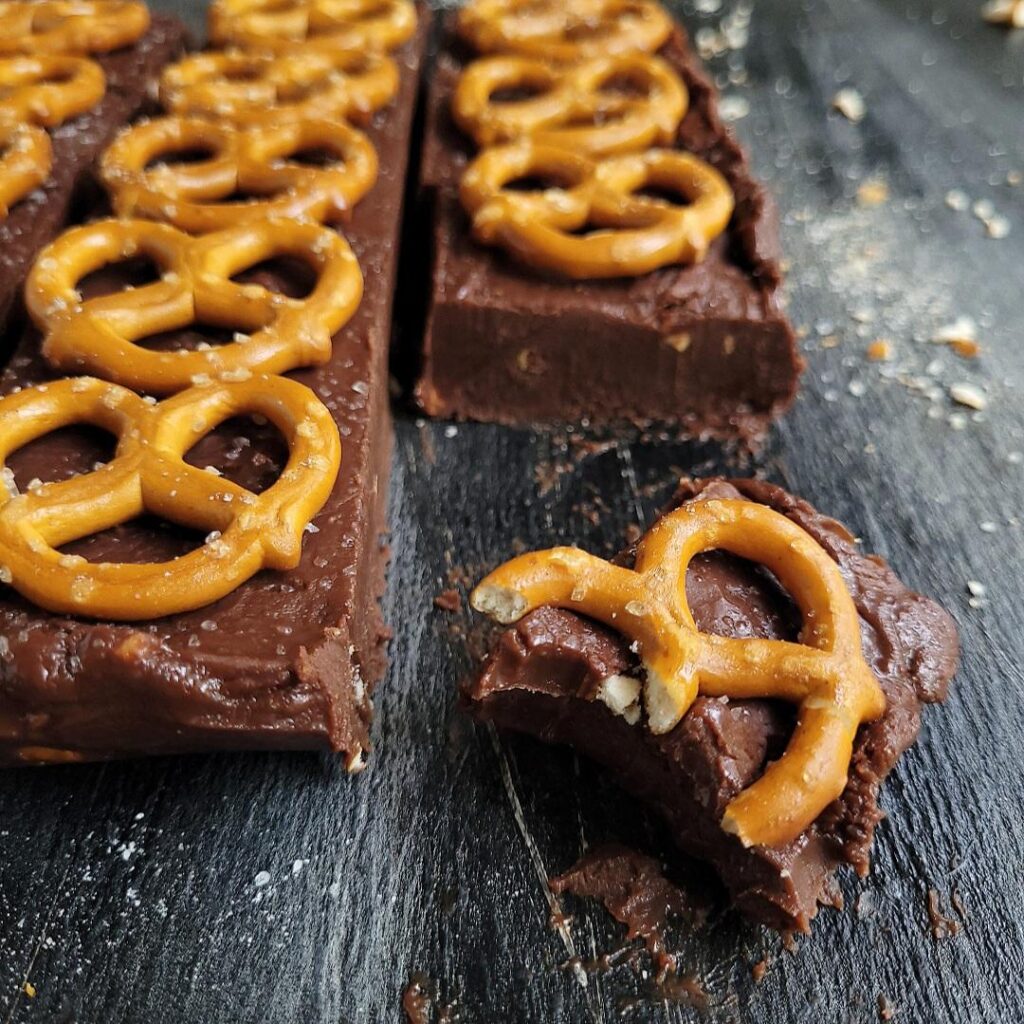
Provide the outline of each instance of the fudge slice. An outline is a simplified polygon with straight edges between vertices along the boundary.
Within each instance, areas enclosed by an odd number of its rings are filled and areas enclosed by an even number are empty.
[[[334,490],[306,533],[300,565],[291,571],[262,571],[219,601],[193,612],[130,625],[46,613],[0,586],[0,635],[6,639],[0,659],[0,761],[77,760],[214,749],[326,749],[341,753],[352,771],[362,766],[370,744],[371,692],[385,669],[387,633],[380,609],[387,555],[383,542],[392,433],[388,394],[388,350],[406,163],[420,66],[428,27],[424,22],[413,39],[393,55],[402,70],[399,95],[366,128],[381,160],[378,181],[353,211],[344,231],[363,271],[366,286],[359,309],[335,337],[329,363],[289,374],[317,394],[334,416],[342,441],[341,467]],[[287,455],[279,436],[264,424],[241,418],[204,437],[187,457],[193,465],[210,466],[252,491],[262,490],[276,477]],[[67,552],[96,561],[161,561],[203,544],[203,538],[166,522],[132,522],[68,546]],[[34,478],[53,480],[84,472],[109,455],[109,438],[77,428],[55,432],[15,453],[8,464],[22,490]],[[39,355],[39,335],[29,328],[3,378],[2,391],[45,381],[53,376]],[[247,278],[298,297],[309,289],[300,268],[279,259],[253,268]],[[84,282],[86,297],[146,281],[150,268],[118,264]],[[230,341],[233,331],[197,325],[149,341],[169,349]]]
[[[471,141],[455,126],[450,111],[452,93],[468,57],[450,25],[432,81],[428,104],[420,194],[432,222],[434,252],[427,327],[417,399],[427,413],[513,424],[582,420],[676,423],[692,431],[708,430],[726,435],[757,434],[793,400],[803,363],[778,297],[781,278],[774,212],[767,195],[751,174],[746,156],[719,118],[715,90],[690,50],[683,32],[677,28],[660,52],[689,90],[689,109],[677,132],[675,147],[692,153],[722,173],[734,193],[735,210],[726,231],[714,240],[702,263],[666,267],[637,277],[572,281],[535,272],[499,249],[485,247],[471,238],[469,219],[458,199],[458,182],[474,151]]]
[[[56,236],[67,223],[77,201],[85,202],[95,162],[119,130],[138,115],[155,110],[155,87],[164,66],[181,56],[188,38],[184,25],[171,16],[154,15],[146,33],[132,46],[92,57],[103,69],[106,79],[106,93],[93,109],[51,130],[53,161],[49,180],[12,207],[6,218],[0,220],[0,329],[9,327],[13,315],[18,310],[22,285],[38,251]],[[5,338],[3,356],[9,355],[13,338]]]
[[[675,842],[686,853],[709,863],[721,878],[738,908],[754,920],[779,929],[807,931],[819,903],[831,900],[833,871],[843,862],[866,874],[874,830],[883,815],[877,802],[881,783],[917,736],[923,704],[943,701],[958,660],[958,636],[951,617],[935,603],[908,589],[882,560],[861,554],[846,528],[779,488],[756,480],[683,480],[670,508],[707,498],[742,499],[767,505],[804,529],[838,565],[860,618],[862,651],[885,696],[885,713],[858,729],[845,790],[806,830],[782,846],[745,846],[720,825],[726,808],[785,748],[794,725],[794,706],[777,701],[699,697],[672,730],[656,736],[616,689],[614,681],[639,675],[638,657],[619,634],[573,612],[542,606],[501,634],[479,677],[464,690],[465,703],[474,716],[554,742],[565,743],[611,768],[625,789],[654,808],[667,822]],[[726,553],[712,551],[695,558],[686,577],[687,601],[700,631],[739,638],[797,639],[802,623],[794,603],[765,569]],[[620,560],[630,566],[633,554],[628,550]]]

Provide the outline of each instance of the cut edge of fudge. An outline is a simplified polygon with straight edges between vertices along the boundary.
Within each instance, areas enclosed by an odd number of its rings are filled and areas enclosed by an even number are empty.
[[[793,707],[778,702],[698,697],[680,723],[666,735],[654,736],[642,722],[628,723],[612,694],[603,689],[604,680],[638,672],[636,656],[621,636],[573,612],[541,607],[501,633],[478,678],[463,688],[463,705],[475,717],[552,742],[565,743],[609,768],[625,790],[647,803],[665,819],[675,844],[687,854],[709,863],[725,884],[735,905],[751,919],[779,929],[807,931],[819,904],[835,901],[835,868],[846,862],[861,875],[867,873],[874,830],[884,815],[878,804],[880,785],[918,734],[922,704],[943,701],[958,661],[957,627],[938,604],[908,589],[883,560],[860,553],[846,528],[778,487],[752,480],[683,480],[669,509],[698,498],[742,498],[768,505],[805,529],[837,563],[861,618],[863,652],[883,688],[887,707],[882,717],[859,728],[845,791],[802,835],[783,847],[745,847],[719,825],[726,805],[783,751],[794,721]],[[724,635],[795,639],[800,625],[796,608],[767,571],[719,551],[696,558],[687,577],[688,600],[699,629]],[[630,565],[631,550],[620,559]]]
[[[732,221],[700,265],[667,267],[639,277],[571,282],[539,274],[500,251],[474,242],[457,194],[460,174],[477,150],[455,125],[448,107],[460,70],[471,57],[456,39],[450,20],[428,93],[420,198],[433,229],[433,264],[426,332],[416,398],[422,409],[431,415],[495,421],[512,425],[587,419],[592,422],[677,423],[691,431],[755,438],[792,403],[803,364],[778,294],[782,277],[774,203],[751,174],[746,154],[718,116],[716,92],[678,27],[659,54],[680,73],[690,93],[689,109],[678,131],[678,145],[712,164],[728,179],[737,201]]]

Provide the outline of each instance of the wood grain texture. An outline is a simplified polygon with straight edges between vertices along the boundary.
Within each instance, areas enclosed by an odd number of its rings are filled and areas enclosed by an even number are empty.
[[[850,524],[912,584],[946,603],[963,626],[964,662],[948,704],[927,714],[921,738],[887,785],[873,873],[864,883],[843,876],[847,910],[824,912],[796,954],[783,953],[779,939],[720,912],[700,933],[674,936],[682,961],[698,973],[711,996],[708,1022],[875,1022],[883,994],[904,1022],[1009,1022],[1024,1019],[1024,771],[1024,605],[1021,595],[1024,411],[1019,392],[1024,361],[1024,188],[1006,185],[1007,172],[1024,169],[1024,39],[982,24],[975,0],[761,0],[753,11],[749,45],[710,62],[728,94],[748,99],[751,112],[736,125],[781,204],[794,322],[808,327],[805,391],[755,467]],[[546,875],[565,869],[587,845],[617,837],[666,854],[659,825],[622,798],[604,775],[566,752],[475,727],[452,710],[456,685],[473,663],[463,635],[477,624],[431,605],[449,579],[472,578],[510,553],[514,537],[533,547],[571,540],[606,554],[620,546],[627,524],[650,517],[679,472],[736,471],[716,445],[634,437],[589,453],[570,437],[428,423],[400,414],[392,493],[393,548],[386,614],[396,630],[391,671],[377,697],[376,750],[366,774],[352,779],[328,759],[301,755],[212,756],[0,773],[0,1022],[79,1021],[88,1024],[399,1021],[401,991],[411,970],[427,971],[473,1022],[614,1021],[618,997],[638,987],[626,969],[581,983],[559,967],[574,950],[586,956],[616,946],[621,930],[601,911],[579,905],[565,934],[549,929]],[[926,339],[959,314],[976,318],[984,353],[971,363]],[[990,202],[1012,225],[1008,238],[991,240],[977,217],[945,205],[950,188]],[[968,917],[958,936],[935,941],[929,929],[926,894],[932,887],[949,913],[956,893]],[[983,385],[991,402],[983,415],[955,409],[945,389],[961,381]],[[855,86],[866,99],[866,117],[857,125],[828,110],[841,85]],[[698,1019],[693,1010],[648,1006],[631,1012],[631,1020],[678,1022]],[[736,5],[725,0],[716,15],[680,8],[688,28],[715,27]],[[892,340],[895,360],[868,364],[863,350],[876,336]],[[877,177],[889,198],[875,207],[857,201],[858,187]],[[967,580],[985,583],[983,607],[968,607]],[[753,984],[749,967],[766,955],[771,961],[762,984]]]

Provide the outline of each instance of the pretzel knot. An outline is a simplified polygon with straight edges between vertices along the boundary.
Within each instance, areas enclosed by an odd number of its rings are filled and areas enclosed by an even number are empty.
[[[9,123],[0,123],[0,217],[6,217],[11,207],[48,179],[52,165],[52,147],[49,135],[41,127]]]
[[[362,275],[350,247],[335,231],[309,222],[270,219],[195,238],[167,225],[145,221],[101,221],[69,230],[43,250],[30,272],[25,291],[28,310],[43,335],[42,352],[51,365],[66,372],[87,372],[146,393],[165,394],[213,379],[244,380],[254,374],[284,373],[293,368],[326,362],[332,350],[332,338],[357,308],[362,294]],[[137,288],[83,300],[76,287],[83,278],[109,264],[147,256],[159,270],[161,279]],[[274,258],[290,258],[304,264],[318,276],[315,286],[304,299],[294,299],[254,283],[239,283],[231,279],[257,265]],[[215,347],[164,351],[135,344],[142,339],[194,323],[235,330],[234,340]]]
[[[140,123],[123,131],[102,158],[101,173],[119,217],[137,216],[166,221],[188,232],[203,233],[275,217],[309,218],[321,222],[341,220],[372,186],[377,176],[377,152],[364,134],[343,122],[307,119],[241,129],[196,118],[171,117]],[[323,167],[301,163],[295,157],[313,150],[325,158]],[[198,153],[210,153],[208,158],[192,162],[172,162],[176,154]],[[238,192],[258,197],[237,202],[230,199]],[[172,161],[150,168],[152,162],[162,159]]]
[[[210,40],[218,45],[231,44],[246,47],[260,47],[278,52],[290,51],[296,41],[323,42],[338,46],[388,52],[404,44],[415,32],[417,21],[413,0],[214,0],[209,9]]]
[[[282,55],[236,51],[195,54],[167,68],[162,77],[160,99],[170,112],[185,115],[200,115],[241,124],[272,124],[309,117],[328,117],[364,121],[394,98],[399,84],[399,72],[393,60],[375,52],[312,44],[295,44]]]
[[[311,390],[285,377],[261,376],[242,383],[218,383],[186,390],[159,404],[149,404],[132,391],[90,377],[63,379],[0,398],[0,463],[24,445],[55,430],[76,424],[92,424],[118,437],[114,459],[94,471],[3,499],[0,509],[0,576],[26,598],[52,612],[131,621],[179,613],[207,605],[226,595],[262,568],[289,569],[299,564],[304,528],[328,498],[339,468],[341,445],[332,416]],[[222,477],[188,464],[183,457],[200,439],[230,417],[249,414],[263,415],[280,430],[289,447],[289,460],[277,482],[257,495]],[[72,542],[148,513],[210,534],[202,547],[171,561],[156,563],[94,563],[58,550]]]
[[[726,181],[715,169],[687,152],[658,150],[597,160],[569,150],[526,141],[484,150],[466,170],[460,188],[461,201],[472,218],[474,236],[484,244],[502,246],[529,266],[577,279],[639,275],[669,264],[701,261],[711,241],[725,229],[733,211],[733,195]],[[505,187],[516,180],[554,181],[553,187],[520,191]],[[647,188],[679,195],[686,205],[637,193]]]
[[[546,61],[512,55],[483,58],[473,62],[461,76],[453,100],[453,114],[460,127],[482,147],[529,136],[538,143],[600,155],[640,150],[655,144],[670,144],[687,109],[688,95],[685,85],[669,66],[658,57],[637,53],[592,59],[563,69]],[[509,90],[528,93],[525,98],[497,101],[494,95]]]
[[[782,845],[797,837],[844,790],[855,736],[860,723],[878,718],[885,710],[885,696],[862,654],[858,613],[835,562],[802,528],[769,507],[740,500],[707,500],[690,503],[662,518],[638,544],[635,569],[622,568],[571,547],[526,554],[501,566],[480,583],[470,598],[476,609],[508,625],[541,605],[572,609],[608,625],[636,643],[646,677],[644,697],[651,733],[664,734],[676,725],[699,693],[714,697],[782,699],[799,704],[798,721],[785,753],[727,805],[721,825],[747,845]],[[801,642],[730,638],[698,632],[686,599],[686,571],[696,554],[719,548],[768,567],[786,588],[804,616]]]
[[[109,52],[134,43],[148,30],[150,22],[148,8],[138,0],[6,0],[0,3],[0,53],[56,54],[81,54]]]
[[[672,31],[671,18],[655,0],[576,0],[572,4],[556,0],[473,0],[459,12],[458,30],[463,39],[481,53],[516,53],[559,61],[573,61],[582,57],[618,54],[639,51],[653,53],[665,43]]]
[[[105,90],[105,78],[102,68],[90,59],[58,55],[18,56],[0,59],[0,117],[26,123],[54,127],[93,108],[103,97]]]

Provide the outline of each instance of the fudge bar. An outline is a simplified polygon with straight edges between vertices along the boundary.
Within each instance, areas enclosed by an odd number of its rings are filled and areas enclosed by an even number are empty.
[[[458,194],[459,179],[475,152],[471,140],[456,127],[450,111],[453,90],[469,57],[449,23],[429,94],[420,195],[432,218],[434,254],[427,329],[417,399],[428,414],[515,424],[579,420],[677,423],[690,430],[733,434],[757,434],[792,402],[803,363],[778,298],[781,276],[774,215],[767,195],[751,175],[746,156],[719,119],[715,90],[690,50],[682,31],[676,28],[658,55],[676,71],[689,91],[689,108],[676,134],[675,147],[690,152],[721,172],[733,192],[736,207],[726,231],[715,238],[702,262],[664,267],[637,277],[577,281],[544,274],[474,240]]]
[[[118,131],[138,115],[154,110],[152,89],[164,66],[182,54],[187,40],[187,30],[176,18],[153,14],[148,31],[132,46],[92,57],[102,68],[106,78],[106,93],[93,109],[51,130],[53,157],[50,179],[15,205],[0,223],[0,329],[8,328],[19,306],[22,285],[37,253],[64,228],[75,205],[85,201],[95,163]],[[3,351],[5,358],[11,351],[11,339],[5,334]]]
[[[0,636],[5,637],[0,665],[0,758],[7,760],[76,760],[214,749],[327,749],[343,753],[349,769],[358,769],[369,746],[370,694],[385,668],[387,631],[379,608],[388,551],[383,545],[391,437],[388,391],[388,349],[405,172],[419,72],[428,26],[423,22],[412,40],[392,55],[402,71],[398,97],[366,127],[379,155],[379,180],[354,209],[344,231],[362,270],[366,285],[359,309],[335,337],[330,362],[288,375],[311,388],[332,412],[342,439],[341,467],[333,491],[305,536],[300,564],[293,571],[262,571],[215,604],[154,621],[124,624],[45,613],[8,588],[0,588]],[[232,420],[205,437],[187,456],[192,464],[212,467],[254,492],[275,479],[285,455],[279,435],[262,424]],[[168,523],[147,520],[127,524],[68,546],[67,553],[98,561],[162,561],[203,544],[203,537]],[[23,491],[32,479],[52,480],[87,471],[110,452],[98,432],[76,428],[57,431],[13,454],[7,464]],[[6,392],[53,377],[39,355],[40,336],[29,328],[2,381]],[[298,268],[280,260],[253,268],[247,278],[300,297],[310,285]],[[84,281],[86,297],[152,279],[151,268],[122,263]],[[148,342],[164,349],[231,340],[232,331],[197,325]]]
[[[677,725],[656,735],[649,707],[647,724],[626,682],[640,675],[637,655],[622,634],[572,611],[547,606],[531,611],[500,635],[479,677],[465,688],[464,701],[473,716],[553,742],[566,743],[610,768],[626,789],[663,816],[679,849],[712,865],[740,910],[754,920],[779,929],[807,931],[818,906],[832,897],[834,871],[843,862],[866,874],[874,830],[883,815],[877,803],[882,782],[917,736],[923,703],[943,701],[958,660],[958,636],[953,620],[940,606],[906,588],[884,561],[861,554],[848,530],[776,486],[754,480],[683,480],[669,509],[683,509],[711,499],[748,501],[769,507],[803,529],[839,567],[859,619],[863,657],[884,693],[884,710],[857,730],[844,789],[807,828],[783,844],[746,844],[722,826],[729,807],[783,753],[794,727],[794,705],[774,700],[698,695]],[[726,637],[797,640],[801,632],[801,615],[776,578],[755,563],[713,550],[692,560],[685,581],[687,602],[700,632]],[[619,564],[631,567],[636,549],[620,555]]]

